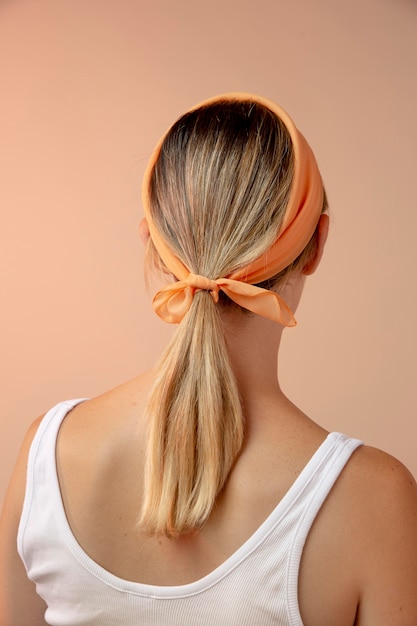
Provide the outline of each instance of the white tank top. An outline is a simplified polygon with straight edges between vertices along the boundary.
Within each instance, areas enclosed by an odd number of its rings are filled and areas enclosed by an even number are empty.
[[[97,564],[84,552],[73,535],[66,517],[59,487],[55,455],[57,435],[64,416],[81,400],[75,400],[59,404],[48,412],[41,423],[33,441],[29,456],[25,499],[18,535],[18,549],[30,579],[35,582],[38,593],[48,605],[44,621],[54,626],[188,626],[273,626],[303,626],[299,610],[297,590],[300,559],[307,535],[318,512],[334,483],[353,452],[362,443],[338,433],[331,433],[321,445],[275,509],[255,532],[237,551],[218,567],[200,580],[182,586],[157,586],[131,582],[117,577]]]

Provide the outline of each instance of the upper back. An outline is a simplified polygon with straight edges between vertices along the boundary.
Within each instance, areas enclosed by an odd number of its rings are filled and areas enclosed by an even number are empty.
[[[326,433],[295,414],[292,431],[282,432],[279,440],[270,432],[258,435],[253,443],[244,449],[211,517],[201,530],[176,540],[148,537],[134,528],[140,504],[145,428],[140,416],[148,382],[146,378],[138,385],[137,381],[105,396],[79,405],[65,417],[61,427],[57,450],[59,485],[71,534],[81,549],[78,560],[88,558],[110,577],[141,584],[133,590],[148,591],[147,585],[156,585],[156,593],[164,596],[164,586],[186,585],[178,591],[186,596],[201,586],[216,580],[215,588],[221,593],[222,589],[216,576],[234,569],[235,585],[230,574],[225,577],[226,583],[251,594],[255,591],[260,604],[268,587],[260,583],[271,564],[279,571],[280,551],[284,544],[282,531],[292,516],[311,506],[295,495],[293,482],[303,480],[310,483],[310,474],[304,468],[317,449],[323,449]],[[346,557],[351,547],[344,541],[338,541],[346,528],[340,527],[340,520],[346,517],[345,525],[349,524],[349,511],[353,506],[349,475],[358,451],[341,476],[317,519],[307,543],[307,558],[302,561],[299,592],[301,613],[306,626],[333,624],[349,625],[353,624],[358,599],[354,576],[338,566]],[[285,558],[296,567],[300,557],[284,548],[281,567],[286,571]],[[313,540],[323,533],[334,550],[326,554],[324,568],[321,540]],[[321,612],[316,608],[318,588],[332,592],[324,597]],[[274,515],[283,517],[282,528],[277,530],[279,539],[272,534],[266,539],[276,522]],[[297,577],[292,600],[296,616],[298,616]],[[319,479],[327,480],[333,471],[330,465]],[[284,585],[288,571],[281,572],[277,576]],[[263,546],[259,553],[251,548],[256,544]],[[235,567],[239,559],[245,564],[240,569]],[[257,448],[263,439],[262,455]],[[317,511],[311,511],[311,524]],[[298,620],[284,623],[302,624]]]

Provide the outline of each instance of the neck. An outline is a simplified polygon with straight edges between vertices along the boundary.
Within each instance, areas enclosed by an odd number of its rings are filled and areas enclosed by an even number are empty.
[[[281,390],[278,378],[278,355],[282,334],[284,327],[265,318],[255,315],[245,315],[240,311],[235,309],[224,314],[223,321],[226,342],[231,362],[241,397],[246,421],[249,426],[253,420],[257,424],[260,414],[276,419],[277,409],[291,404]],[[301,294],[305,278],[301,277],[288,284],[281,294],[292,310],[296,310]]]
[[[259,407],[270,403],[271,399],[283,396],[279,385],[277,368],[278,354],[283,327],[278,324],[255,315],[245,316],[238,312],[225,316],[224,324],[225,336],[231,363],[236,379],[241,397],[246,419],[254,413],[259,413]]]

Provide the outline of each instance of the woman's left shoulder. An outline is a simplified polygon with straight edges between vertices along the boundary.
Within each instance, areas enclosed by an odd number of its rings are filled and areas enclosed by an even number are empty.
[[[33,422],[28,429],[23,441],[4,502],[0,520],[0,614],[7,624],[14,625],[25,624],[42,625],[46,624],[43,618],[46,609],[46,605],[37,594],[34,585],[27,577],[23,563],[17,551],[17,538],[19,523],[23,505],[26,487],[26,477],[29,452],[34,438],[44,416],[42,415]],[[22,598],[26,599],[23,603]]]

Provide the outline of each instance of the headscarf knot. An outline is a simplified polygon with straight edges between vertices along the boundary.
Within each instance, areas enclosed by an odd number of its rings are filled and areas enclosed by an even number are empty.
[[[201,275],[190,273],[187,278],[184,282],[190,287],[191,287],[196,291],[202,290],[209,291],[211,294],[215,303],[217,303],[219,298],[218,294],[219,290],[219,286],[216,281]]]

